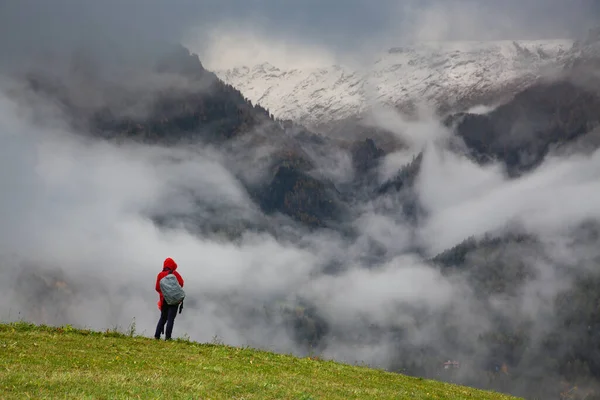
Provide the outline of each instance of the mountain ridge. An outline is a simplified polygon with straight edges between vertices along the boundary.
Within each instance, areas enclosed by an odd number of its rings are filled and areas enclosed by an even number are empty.
[[[458,104],[465,108],[488,102],[499,95],[514,93],[524,88],[547,72],[557,68],[561,61],[568,56],[576,42],[572,40],[538,40],[532,41],[455,42],[433,42],[389,49],[364,67],[353,67],[345,65],[335,65],[302,69],[278,67],[266,62],[260,64],[215,71],[216,75],[225,82],[237,88],[250,100],[270,110],[276,118],[295,120],[309,126],[340,120],[365,112],[372,106],[379,104],[395,107],[409,107],[412,103],[424,100],[441,109],[451,109]]]

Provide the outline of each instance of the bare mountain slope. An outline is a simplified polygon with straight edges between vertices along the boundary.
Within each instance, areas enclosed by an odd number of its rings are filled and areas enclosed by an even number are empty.
[[[354,116],[377,104],[400,106],[416,101],[427,101],[442,109],[451,107],[458,102],[464,105],[477,104],[500,94],[511,94],[525,87],[546,71],[560,64],[561,60],[568,55],[573,46],[573,41],[567,40],[546,41],[445,42],[424,44],[390,49],[366,67],[359,68],[337,65],[322,68],[302,69],[282,69],[268,63],[216,71],[220,78],[238,89],[250,100],[270,110],[277,118],[294,120],[310,125],[321,124]]]

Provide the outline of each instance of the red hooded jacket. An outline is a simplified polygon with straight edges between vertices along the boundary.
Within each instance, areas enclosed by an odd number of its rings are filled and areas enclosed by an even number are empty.
[[[176,277],[180,285],[183,287],[184,281],[180,274],[176,271],[177,265],[172,258],[165,258],[163,265],[163,269],[157,276],[155,289],[159,294],[160,298],[158,302],[158,306],[159,310],[162,310],[162,304],[164,299],[160,287],[160,280],[164,277],[169,274],[171,270]]]

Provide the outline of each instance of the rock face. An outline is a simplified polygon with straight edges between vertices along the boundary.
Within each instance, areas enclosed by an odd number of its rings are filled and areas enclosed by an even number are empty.
[[[569,40],[551,41],[444,42],[392,48],[365,67],[358,68],[336,65],[310,69],[285,69],[266,63],[254,66],[244,66],[215,72],[221,79],[237,88],[251,101],[269,109],[277,118],[294,120],[312,126],[345,119],[367,111],[372,106],[379,104],[391,106],[409,106],[414,102],[428,102],[443,110],[452,109],[458,105],[463,108],[487,102],[493,102],[500,95],[511,95],[526,87],[544,73],[544,69],[556,67],[571,51],[574,42]]]

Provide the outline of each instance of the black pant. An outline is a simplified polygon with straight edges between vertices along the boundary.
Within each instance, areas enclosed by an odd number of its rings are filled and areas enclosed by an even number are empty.
[[[168,341],[171,337],[174,325],[174,321],[177,314],[179,305],[169,305],[163,301],[161,311],[161,315],[156,328],[155,337],[157,339],[159,339],[166,325],[165,337]]]

